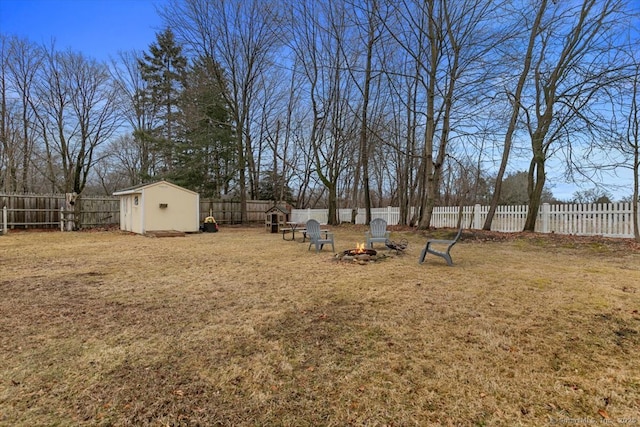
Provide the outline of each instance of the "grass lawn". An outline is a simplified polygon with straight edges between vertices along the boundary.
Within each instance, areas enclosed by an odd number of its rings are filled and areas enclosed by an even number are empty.
[[[392,231],[392,239],[408,239],[407,253],[366,265],[336,261],[329,249],[317,255],[300,242],[283,241],[281,234],[267,234],[262,228],[221,228],[220,232],[169,238],[150,238],[113,231],[64,233],[56,232],[15,232],[0,238],[0,426],[74,425],[227,426],[279,425],[288,426],[485,426],[572,424],[640,425],[640,250],[637,245],[612,240],[517,234],[503,239],[468,233],[452,250],[455,265],[449,268],[442,258],[428,256],[424,265],[416,263],[426,237],[414,231]],[[337,252],[350,249],[364,240],[364,227],[334,226]]]

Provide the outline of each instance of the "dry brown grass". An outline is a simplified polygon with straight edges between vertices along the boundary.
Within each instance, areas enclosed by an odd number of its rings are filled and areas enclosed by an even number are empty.
[[[454,267],[447,267],[442,259],[429,256],[424,266],[416,263],[424,238],[421,233],[395,231],[392,237],[409,239],[407,254],[365,266],[334,262],[329,251],[317,255],[306,246],[254,228],[222,229],[220,233],[173,238],[149,238],[117,232],[71,233],[14,233],[0,238],[0,425],[264,425],[309,426],[545,425],[552,423],[640,423],[640,251],[630,245],[601,241],[531,236],[495,241],[468,236],[453,249]],[[339,227],[335,228],[337,250],[349,249],[364,240],[362,227]]]

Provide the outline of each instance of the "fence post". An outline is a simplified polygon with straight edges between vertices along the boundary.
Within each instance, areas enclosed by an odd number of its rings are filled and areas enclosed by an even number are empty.
[[[481,219],[481,205],[479,204],[475,204],[474,208],[473,217],[473,228],[476,229],[480,229],[482,228]]]
[[[7,226],[7,208],[5,205],[3,208],[2,218],[2,222],[3,226],[2,229],[2,234],[7,234],[8,231]]]
[[[541,232],[544,233],[549,233],[550,213],[550,204],[548,203],[543,203],[542,208],[542,228]]]
[[[64,232],[64,206],[61,206],[60,209],[60,231],[63,232]]]

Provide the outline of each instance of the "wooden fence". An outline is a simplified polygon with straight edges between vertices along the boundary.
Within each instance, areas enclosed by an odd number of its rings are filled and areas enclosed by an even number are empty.
[[[65,205],[65,194],[0,194],[0,209],[5,208],[6,222],[0,216],[0,230],[5,233],[7,229],[52,228],[59,228],[63,216],[67,214],[63,209]],[[84,196],[79,199],[79,204],[75,221],[78,228],[91,228],[113,226],[119,225],[119,198],[106,196]],[[202,223],[207,216],[213,216],[219,224],[242,224],[241,218],[240,203],[236,201],[226,201],[207,199],[200,199],[200,218]],[[264,224],[266,211],[274,205],[274,201],[247,201],[247,223]]]
[[[111,197],[83,197],[79,199],[80,206],[78,210],[78,217],[75,219],[81,228],[92,228],[119,224],[119,200]]]
[[[59,228],[62,216],[68,213],[64,212],[65,202],[65,194],[0,194],[0,207],[6,207],[7,228],[12,229],[45,228]],[[82,228],[89,228],[105,226],[119,223],[119,201],[112,197],[87,196],[79,199],[79,204],[75,221]]]
[[[59,227],[60,219],[60,207],[64,205],[65,198],[64,195],[46,195],[24,194],[0,194],[0,207],[7,207],[7,224],[9,228],[54,228]]]
[[[241,217],[240,202],[236,201],[225,201],[209,199],[200,199],[200,218],[201,222],[208,216],[213,216],[218,224],[242,224]],[[273,201],[266,201],[252,200],[247,202],[247,222],[251,224],[259,223],[264,224],[265,220],[265,212],[275,205]]]

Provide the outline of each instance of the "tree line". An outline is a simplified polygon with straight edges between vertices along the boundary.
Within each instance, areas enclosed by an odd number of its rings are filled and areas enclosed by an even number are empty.
[[[580,0],[565,2],[542,0],[319,0],[274,1],[266,0],[170,0],[158,11],[166,26],[144,52],[122,52],[106,64],[81,54],[40,45],[4,33],[0,39],[0,190],[9,191],[111,192],[125,186],[165,178],[210,197],[233,198],[245,205],[251,199],[285,200],[299,207],[328,207],[329,223],[336,224],[338,207],[366,207],[368,223],[372,206],[400,205],[402,222],[428,228],[435,204],[489,203],[491,208],[485,227],[489,229],[496,206],[513,196],[510,185],[525,194],[530,210],[524,230],[534,230],[539,205],[552,197],[553,180],[566,179],[592,183],[599,197],[608,193],[601,185],[604,172],[628,168],[635,179],[629,198],[637,207],[640,158],[638,99],[639,64],[638,57],[639,6],[626,0]],[[412,217],[409,207],[420,207]]]

